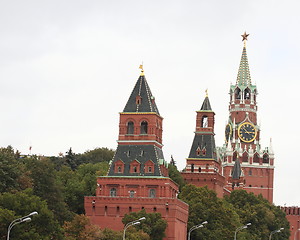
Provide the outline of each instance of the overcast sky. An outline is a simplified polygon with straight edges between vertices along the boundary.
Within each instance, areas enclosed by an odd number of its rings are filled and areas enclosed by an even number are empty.
[[[300,1],[228,0],[193,0],[150,0],[102,0],[88,1],[74,0],[28,1],[1,0],[0,5],[0,84],[1,128],[0,147],[10,145],[27,155],[31,145],[33,154],[56,155],[60,152],[65,153],[71,146],[76,154],[99,147],[117,148],[119,112],[123,110],[140,72],[138,68],[143,61],[146,77],[164,121],[163,143],[165,159],[169,161],[172,154],[180,169],[184,168],[194,136],[196,111],[200,109],[207,87],[212,107],[216,114],[216,141],[218,146],[223,145],[225,124],[228,117],[229,89],[230,83],[235,83],[243,46],[241,35],[246,30],[249,35],[247,49],[251,76],[258,89],[258,118],[261,125],[261,140],[263,148],[268,147],[272,137],[275,156],[275,183],[274,198],[275,204],[300,205],[299,178],[300,160],[299,156],[300,134],[299,119],[300,81],[299,77]]]

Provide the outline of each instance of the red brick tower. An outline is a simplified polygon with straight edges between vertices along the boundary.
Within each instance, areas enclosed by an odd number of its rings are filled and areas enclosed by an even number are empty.
[[[229,118],[225,130],[225,134],[226,142],[222,148],[221,153],[223,160],[223,174],[226,178],[226,184],[225,188],[230,191],[235,188],[242,188],[248,191],[257,194],[261,194],[272,203],[273,199],[273,185],[274,163],[274,155],[271,144],[269,148],[262,149],[260,143],[260,127],[257,122],[257,86],[252,84],[250,74],[246,49],[246,42],[248,34],[243,35],[244,46],[240,63],[236,84],[230,86]]]
[[[202,105],[201,109],[197,111],[196,122],[196,127],[194,139],[192,145],[189,156],[186,161],[186,167],[184,172],[181,173],[186,182],[201,187],[205,186],[216,191],[218,196],[221,197],[223,196],[223,189],[225,178],[221,174],[221,162],[218,158],[215,144],[214,133],[214,117],[215,113],[212,111],[208,96],[206,96]]]
[[[188,215],[188,205],[177,199],[178,187],[168,176],[167,162],[164,159],[162,148],[162,125],[163,119],[160,115],[153,96],[144,75],[143,70],[123,111],[120,116],[118,146],[115,155],[111,162],[107,176],[102,176],[97,178],[97,183],[96,196],[90,197],[85,197],[85,209],[86,215],[90,218],[92,223],[98,225],[102,228],[110,228],[116,230],[122,230],[124,226],[121,221],[125,214],[134,211],[139,211],[144,209],[148,212],[159,212],[168,223],[168,227],[166,231],[166,239],[170,240],[186,238],[186,234]]]

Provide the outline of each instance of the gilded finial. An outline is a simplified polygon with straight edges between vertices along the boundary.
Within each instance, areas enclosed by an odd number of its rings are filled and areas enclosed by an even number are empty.
[[[207,98],[208,96],[208,89],[205,90],[206,96]]]
[[[245,48],[246,46],[246,42],[248,39],[246,38],[250,35],[246,33],[246,30],[243,35],[241,35],[243,39],[242,40],[244,43]]]
[[[144,63],[140,64],[139,69],[141,69],[141,74],[139,75],[144,76],[143,64]]]

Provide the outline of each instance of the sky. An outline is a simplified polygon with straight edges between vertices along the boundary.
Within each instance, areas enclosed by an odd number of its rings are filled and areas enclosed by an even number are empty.
[[[223,146],[225,125],[228,118],[229,89],[230,83],[235,83],[243,46],[241,34],[248,32],[247,52],[252,82],[257,84],[258,93],[258,121],[261,126],[261,143],[263,148],[268,147],[271,137],[275,154],[275,175],[274,204],[291,206],[300,205],[299,178],[300,159],[298,150],[300,133],[299,120],[300,85],[298,72],[300,61],[299,1],[235,0],[222,1],[218,0],[159,0],[93,0],[9,1],[1,0],[0,6],[0,104],[2,115],[0,119],[0,147],[11,145],[26,155],[32,145],[32,154],[57,156],[60,152],[64,153],[71,147],[76,154],[99,147],[117,148],[119,114],[123,109],[140,74],[139,65],[143,63],[146,78],[156,101],[159,110],[164,119],[163,150],[167,162],[172,154],[179,168],[183,170],[194,136],[196,111],[200,109],[207,88],[211,105],[215,113],[215,138],[218,146]]]

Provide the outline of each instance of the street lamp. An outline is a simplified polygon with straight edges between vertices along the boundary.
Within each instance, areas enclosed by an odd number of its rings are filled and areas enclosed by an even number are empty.
[[[282,231],[283,229],[284,231],[284,228],[280,228],[280,229],[272,231],[269,236],[269,240],[271,240],[272,236],[274,233],[278,233]]]
[[[34,211],[36,212],[33,212],[29,214],[26,216],[13,220],[10,224],[8,228],[7,236],[7,240],[9,240],[10,236],[10,232],[12,228],[16,225],[24,222],[28,222],[32,220],[31,219],[30,217],[38,214],[38,212]]]
[[[204,222],[200,223],[202,224],[196,225],[191,228],[190,229],[188,233],[188,240],[190,240],[190,236],[191,232],[199,228],[201,228],[205,225],[203,224],[207,224],[209,222],[205,221]]]
[[[245,225],[237,228],[235,232],[234,239],[235,240],[237,239],[237,235],[238,231],[248,228],[249,225],[250,227],[251,223],[248,223]]]
[[[300,228],[296,230],[294,234],[294,240],[296,240],[296,235],[299,230],[300,232]]]
[[[147,219],[144,217],[143,217],[139,219],[128,223],[125,225],[123,235],[123,240],[125,240],[125,236],[127,228],[129,228],[131,226],[136,225],[142,223],[140,221]]]

